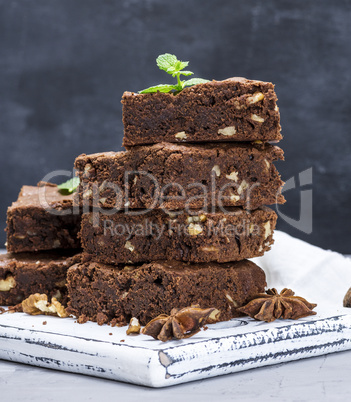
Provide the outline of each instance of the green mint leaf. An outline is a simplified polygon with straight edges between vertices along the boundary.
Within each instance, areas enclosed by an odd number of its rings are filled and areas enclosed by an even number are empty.
[[[166,71],[167,73],[169,68],[173,68],[174,69],[178,61],[176,56],[168,53],[164,54],[163,54],[157,57],[156,61],[157,65],[160,69]]]
[[[180,72],[173,67],[169,67],[166,71],[166,72],[174,77],[175,75],[179,73]]]
[[[195,74],[193,72],[189,71],[180,71],[180,74],[185,76],[189,76]]]
[[[141,91],[139,91],[139,94],[151,93],[158,92],[167,93],[173,90],[179,90],[178,87],[179,86],[173,85],[162,84],[154,86],[145,89]]]
[[[80,183],[80,179],[77,177],[75,177],[57,186],[58,188],[60,193],[63,194],[68,195],[66,194],[71,194],[76,191],[76,190]]]
[[[175,85],[161,84],[147,88],[138,93],[142,94],[158,92],[167,93],[173,91],[178,92],[185,88],[185,87],[207,82],[209,80],[199,79],[192,79],[185,81],[181,81],[180,78],[181,75],[185,76],[189,76],[194,74],[193,72],[186,70],[182,70],[189,65],[189,61],[182,61],[178,60],[176,56],[168,53],[164,53],[166,54],[159,55],[156,60],[157,66],[162,70],[166,72],[171,75],[177,79],[177,83]]]
[[[198,78],[192,78],[192,79],[184,81],[184,87],[192,86],[195,85],[210,82],[209,80]]]
[[[189,65],[189,63],[187,60],[186,62],[180,61],[178,60],[176,64],[176,68],[178,71],[182,70]]]
[[[182,70],[186,67],[188,66],[189,62],[185,62],[178,60],[176,56],[171,54],[165,53],[167,54],[160,55],[156,60],[157,65],[160,69],[165,71],[169,74],[174,75]]]

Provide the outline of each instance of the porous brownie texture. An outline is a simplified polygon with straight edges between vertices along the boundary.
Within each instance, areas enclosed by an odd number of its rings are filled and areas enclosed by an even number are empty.
[[[80,234],[82,246],[85,252],[94,256],[97,261],[110,264],[145,262],[159,260],[174,260],[193,262],[206,262],[213,261],[222,262],[235,261],[260,256],[265,252],[269,250],[273,240],[272,234],[275,227],[277,216],[270,208],[264,207],[251,211],[246,210],[236,207],[228,207],[225,211],[205,212],[200,210],[192,211],[165,211],[161,209],[155,210],[120,213],[105,215],[96,212],[84,214],[82,218],[82,225]]]
[[[276,104],[277,98],[272,83],[246,79],[239,76],[221,81],[213,81],[186,88],[178,93],[158,93],[139,94],[131,92],[125,92],[122,97],[124,133],[123,146],[129,147],[141,144],[150,144],[162,142],[206,142],[229,141],[251,141],[255,140],[270,141],[278,141],[282,138],[281,133],[279,109]]]
[[[37,186],[23,186],[20,193],[17,201],[12,203],[7,212],[7,251],[15,253],[22,252],[32,252],[41,250],[64,249],[78,249],[80,245],[77,235],[80,227],[80,216],[79,211],[74,211],[73,204],[73,195],[61,195],[58,190],[56,185],[48,183],[41,183]]]
[[[153,262],[138,266],[114,266],[88,261],[72,266],[69,270],[67,276],[67,285],[70,299],[68,308],[68,312],[78,317],[79,322],[94,321],[100,324],[109,323],[113,325],[126,325],[132,317],[137,317],[142,325],[160,314],[169,314],[172,308],[182,308],[195,304],[203,308],[214,307],[220,311],[219,320],[227,320],[241,315],[235,309],[246,304],[254,294],[264,291],[266,284],[264,271],[252,262],[246,260],[222,264],[213,263],[189,264],[175,261]]]
[[[38,293],[48,295],[49,298],[55,297],[65,305],[67,301],[66,275],[68,268],[80,261],[80,256],[70,251],[60,253],[56,252],[24,253],[12,254],[11,253],[0,255],[0,305],[15,305],[21,302],[32,294]]]
[[[81,155],[76,159],[75,164],[80,180],[80,185],[74,199],[75,203],[81,206],[89,206],[121,209],[126,206],[131,209],[154,208],[176,209],[191,208],[202,208],[208,205],[243,206],[247,209],[255,209],[263,205],[286,202],[280,191],[283,183],[273,162],[279,159],[283,160],[283,152],[279,147],[268,144],[243,143],[185,144],[162,143],[149,146],[139,146],[125,152],[111,152]]]

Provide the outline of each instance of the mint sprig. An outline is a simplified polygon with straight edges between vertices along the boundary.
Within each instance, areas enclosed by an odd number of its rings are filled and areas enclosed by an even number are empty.
[[[75,177],[57,186],[57,189],[58,187],[60,193],[64,195],[73,194],[71,193],[75,192],[80,183],[80,179],[77,177]]]
[[[178,92],[182,90],[186,87],[208,82],[210,81],[204,79],[198,78],[194,78],[187,80],[182,81],[180,78],[181,75],[188,76],[195,74],[191,71],[183,70],[188,66],[189,62],[185,60],[185,62],[178,60],[176,56],[168,53],[157,56],[156,63],[160,69],[177,78],[177,84],[173,85],[161,84],[147,88],[138,92],[141,94],[159,92],[167,93],[173,91]]]

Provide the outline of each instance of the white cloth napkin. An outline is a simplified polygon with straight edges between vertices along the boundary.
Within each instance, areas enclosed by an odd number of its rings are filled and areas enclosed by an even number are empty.
[[[351,286],[351,259],[332,251],[322,249],[295,238],[281,231],[275,231],[274,236],[275,242],[271,250],[262,257],[251,259],[265,271],[267,279],[267,288],[275,287],[279,292],[284,288],[289,288],[293,290],[296,295],[303,297],[312,303],[318,303],[317,312],[321,308],[336,311],[334,312],[351,314],[351,308],[343,308],[343,299],[347,291]]]

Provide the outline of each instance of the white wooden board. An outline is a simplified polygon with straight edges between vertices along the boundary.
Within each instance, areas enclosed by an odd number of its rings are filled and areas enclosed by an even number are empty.
[[[29,316],[21,313],[0,315],[0,358],[42,367],[90,375],[154,387],[162,387],[268,365],[351,349],[351,314],[346,314],[342,308],[339,314],[320,314],[295,321],[281,320],[268,324],[245,318],[236,319],[226,322],[209,325],[209,329],[185,340],[162,343],[144,335],[126,336],[126,327],[99,326],[95,323],[77,324],[74,319],[63,319],[41,316]]]
[[[270,252],[254,261],[266,271],[268,286],[280,289],[288,287],[311,302],[317,303],[317,315],[295,321],[279,320],[268,324],[247,318],[236,319],[226,322],[209,325],[208,331],[202,331],[189,339],[164,343],[143,335],[126,336],[126,327],[119,328],[99,325],[90,322],[80,325],[72,318],[64,319],[42,316],[29,316],[21,313],[0,315],[0,358],[48,368],[90,375],[154,387],[163,387],[268,365],[351,349],[351,309],[341,308],[343,298],[351,283],[351,260],[339,254],[319,248],[275,230],[275,243]]]

